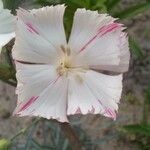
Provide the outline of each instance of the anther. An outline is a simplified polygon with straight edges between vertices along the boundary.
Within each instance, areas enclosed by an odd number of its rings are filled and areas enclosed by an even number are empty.
[[[64,54],[67,54],[65,55],[70,56],[71,52],[70,48],[68,47],[63,46],[65,45],[61,45],[60,47]]]

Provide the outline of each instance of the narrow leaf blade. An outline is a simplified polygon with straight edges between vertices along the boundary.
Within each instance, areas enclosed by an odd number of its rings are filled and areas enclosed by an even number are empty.
[[[136,15],[145,11],[146,10],[150,9],[150,2],[144,2],[146,3],[139,4],[131,7],[127,9],[120,12],[118,12],[115,14],[113,15],[116,17],[122,19],[124,19],[136,16]]]
[[[130,48],[133,53],[136,57],[140,59],[143,58],[143,53],[138,43],[131,37],[129,37],[129,42]]]

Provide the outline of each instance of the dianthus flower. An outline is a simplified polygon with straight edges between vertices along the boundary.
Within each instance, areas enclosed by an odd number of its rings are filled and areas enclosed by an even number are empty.
[[[101,114],[111,118],[116,119],[116,114],[121,96],[122,88],[122,73],[128,70],[129,62],[129,51],[127,34],[123,32],[124,28],[122,24],[115,22],[115,19],[107,14],[100,14],[96,11],[92,11],[83,9],[79,9],[75,12],[72,30],[68,42],[67,42],[64,29],[63,21],[63,17],[65,9],[65,5],[55,5],[57,6],[45,7],[28,11],[20,8],[17,12],[18,19],[17,24],[16,41],[12,52],[16,65],[18,83],[16,92],[18,96],[18,103],[14,114],[21,116],[38,116],[50,119],[56,119],[61,122],[68,122],[67,115],[82,114]]]

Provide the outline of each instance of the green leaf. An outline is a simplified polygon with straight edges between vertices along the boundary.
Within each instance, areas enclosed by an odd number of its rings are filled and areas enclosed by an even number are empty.
[[[146,104],[150,105],[150,87],[146,90],[145,95],[145,100]]]
[[[43,145],[39,144],[36,140],[32,138],[31,141],[31,142],[35,149],[36,147],[36,150],[52,150],[56,149],[56,147],[47,145]]]
[[[62,149],[63,150],[67,150],[69,146],[69,142],[68,139],[65,139]]]
[[[116,6],[117,6],[117,4],[122,0],[111,0],[106,3],[107,7],[107,10],[110,11]]]
[[[76,0],[66,0],[65,2],[66,4],[71,6],[72,5],[73,5],[77,7],[87,7],[85,6],[89,5],[89,1],[85,0],[78,1]]]
[[[33,135],[36,129],[38,122],[39,124],[40,118],[37,118],[39,119],[35,119],[32,123],[31,126],[29,126],[25,129],[28,130],[26,141],[26,143],[24,147],[24,150],[26,150],[30,149],[30,147],[32,143],[31,143]]]
[[[150,87],[146,89],[144,97],[143,111],[143,117],[142,120],[143,118],[142,123],[144,124],[148,124],[149,113],[150,109]]]
[[[16,10],[21,2],[21,0],[3,0],[4,7],[8,9],[12,10],[12,11],[15,15],[15,8]]]
[[[93,10],[97,10],[102,13],[103,11],[103,13],[107,12],[107,8],[105,4],[106,2],[106,0],[100,0],[102,1],[96,0],[95,3],[94,5],[94,2],[91,6],[92,11]]]
[[[127,125],[122,128],[129,133],[138,135],[150,137],[150,125],[136,124],[134,125]]]
[[[131,37],[129,37],[129,45],[131,50],[136,57],[140,59],[144,57],[142,56],[144,56],[142,51],[139,45],[136,41],[134,41],[136,40]]]
[[[64,0],[35,0],[34,3],[36,4],[40,4],[38,5],[44,6],[51,5],[60,4],[64,3]]]
[[[4,82],[9,84],[13,86],[16,86],[16,81],[14,79],[14,72],[11,67],[7,64],[0,64],[0,80],[2,80]]]
[[[150,2],[144,2],[146,3],[139,4],[131,7],[127,9],[120,12],[118,12],[115,14],[113,15],[116,17],[121,19],[125,19],[131,17],[133,17],[140,13],[144,12],[146,10],[150,9]]]
[[[0,79],[8,80],[11,79],[12,75],[11,69],[9,65],[5,64],[0,64]]]

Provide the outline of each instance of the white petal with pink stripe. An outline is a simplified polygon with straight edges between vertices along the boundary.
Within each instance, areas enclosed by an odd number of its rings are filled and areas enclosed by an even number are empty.
[[[122,86],[122,73],[128,70],[130,54],[129,55],[128,40],[123,25],[116,22],[114,18],[106,14],[100,14],[96,11],[92,11],[83,9],[78,9],[75,13],[73,25],[69,41],[67,44],[63,23],[63,16],[65,9],[65,5],[55,5],[57,6],[46,7],[29,11],[22,9],[18,10],[17,30],[16,35],[17,35],[15,45],[13,49],[13,57],[16,63],[18,85],[16,91],[18,98],[18,103],[14,114],[21,116],[38,116],[50,119],[56,119],[61,122],[68,122],[67,115],[82,114],[101,114],[104,116],[111,118],[115,120],[118,112],[118,104],[121,98]],[[119,74],[117,75],[110,75],[113,73],[111,72]],[[107,71],[107,74],[101,73]]]

